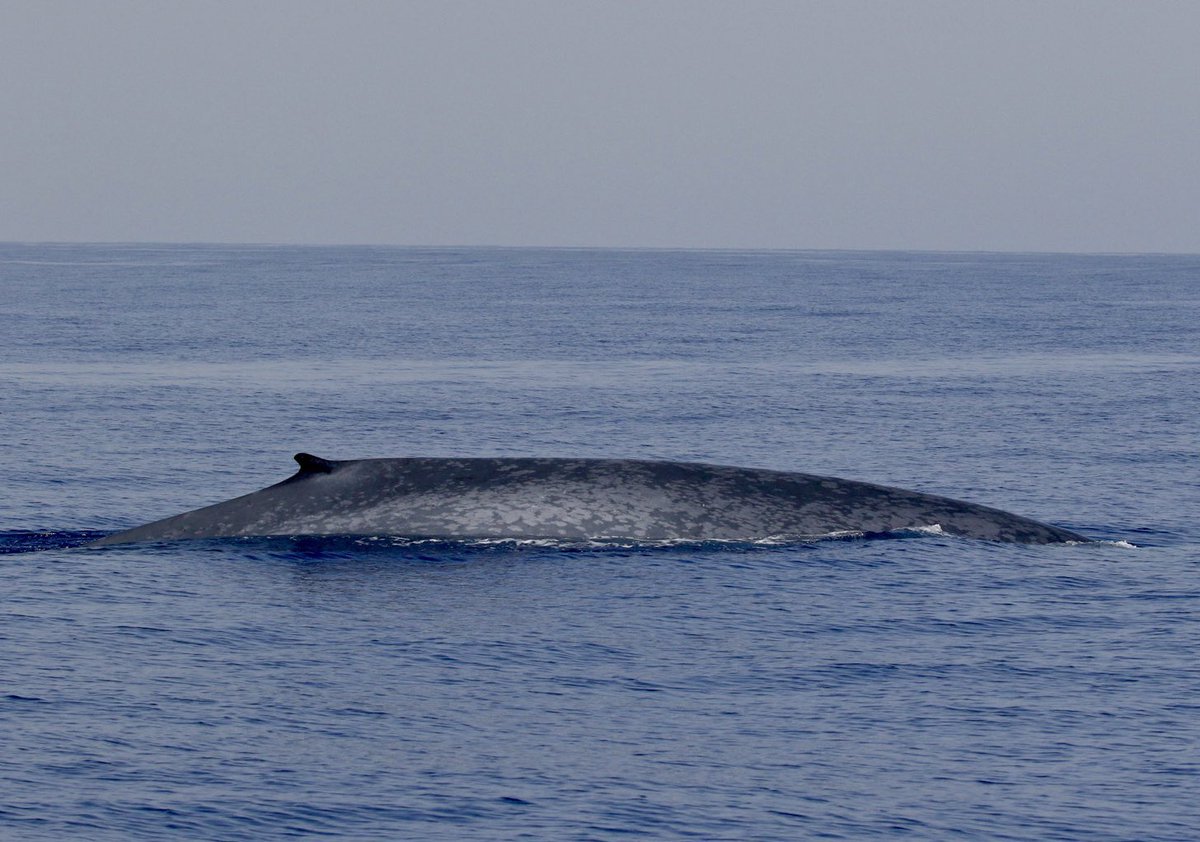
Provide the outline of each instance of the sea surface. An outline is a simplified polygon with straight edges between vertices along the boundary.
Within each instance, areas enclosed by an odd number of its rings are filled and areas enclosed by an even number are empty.
[[[542,839],[822,839],[1197,840],[1200,823],[1200,256],[3,244],[0,251],[0,832],[3,840]],[[684,459],[827,474],[938,493],[1004,508],[1101,539],[1081,546],[1004,545],[926,534],[774,546],[412,542],[402,536],[217,540],[83,550],[87,539],[258,489],[292,474],[296,450],[334,459],[419,455],[540,455]]]

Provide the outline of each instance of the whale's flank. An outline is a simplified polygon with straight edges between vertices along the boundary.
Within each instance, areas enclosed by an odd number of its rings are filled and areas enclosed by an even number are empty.
[[[626,539],[635,541],[809,539],[841,532],[877,533],[937,525],[945,532],[962,537],[1029,543],[1063,543],[1089,540],[1074,532],[995,509],[939,496],[825,476],[685,462],[607,459],[533,458],[409,458],[333,461],[303,453],[295,455],[300,471],[284,481],[252,493],[102,538],[93,547],[127,542],[246,536],[301,535],[389,535],[458,539]]]

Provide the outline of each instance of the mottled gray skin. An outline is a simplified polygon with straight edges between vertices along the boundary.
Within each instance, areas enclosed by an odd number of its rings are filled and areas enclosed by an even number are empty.
[[[1055,543],[1089,540],[1072,532],[994,509],[927,494],[823,476],[693,463],[606,459],[525,458],[409,458],[332,461],[298,453],[299,472],[285,481],[256,492],[102,538],[92,545],[234,536],[383,535],[461,539],[628,539],[646,541],[809,539],[843,532],[872,533],[938,525],[944,532],[964,537],[1024,543]]]

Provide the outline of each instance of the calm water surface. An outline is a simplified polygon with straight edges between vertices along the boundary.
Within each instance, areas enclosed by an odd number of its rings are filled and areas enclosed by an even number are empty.
[[[1200,836],[1200,458],[1200,257],[1162,256],[34,245],[0,244],[0,452],[8,469],[0,514],[0,839],[615,839],[1194,839]],[[961,497],[1063,525],[1104,542],[1068,547],[1003,546],[936,536],[789,546],[585,547],[300,537],[78,550],[86,538],[254,490],[289,475],[297,449],[335,458],[417,455],[571,455],[690,459],[832,474]]]

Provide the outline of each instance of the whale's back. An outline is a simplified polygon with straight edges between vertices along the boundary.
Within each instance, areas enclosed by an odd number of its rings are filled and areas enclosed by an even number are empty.
[[[682,462],[603,459],[508,458],[410,458],[328,461],[300,454],[301,470],[291,478],[266,489],[101,539],[99,545],[129,541],[261,535],[394,535],[464,539],[490,538],[613,539],[668,541],[803,539],[843,532],[882,532],[937,525],[950,534],[995,540],[1046,543],[1087,539],[1068,531],[987,507],[901,489],[808,474]]]

